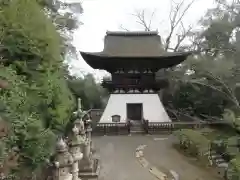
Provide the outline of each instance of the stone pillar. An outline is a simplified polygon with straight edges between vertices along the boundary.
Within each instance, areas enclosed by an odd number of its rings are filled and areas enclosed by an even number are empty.
[[[73,116],[75,121],[78,121],[76,120],[81,119],[83,112],[81,108],[82,108],[81,101],[80,97],[79,99],[78,97],[77,104],[77,110],[73,112]]]
[[[73,161],[72,172],[73,177],[72,180],[79,180],[79,172],[78,174],[79,168],[79,163],[82,159],[83,157],[83,153],[81,151],[81,145],[83,142],[79,134],[79,129],[77,129],[76,124],[72,130],[73,137],[72,135],[71,138],[69,142],[70,149],[70,153],[71,153],[73,157]]]
[[[90,141],[89,139],[86,139],[85,142],[82,147],[83,147],[83,167],[84,165],[83,169],[87,170],[91,170],[93,167],[93,161],[92,154],[91,150]]]
[[[53,158],[53,168],[54,166],[53,179],[56,180],[72,180],[71,167],[73,164],[73,159],[72,155],[68,152],[68,147],[62,138],[61,138],[57,141],[56,148],[56,152]]]
[[[75,122],[75,124],[79,131],[79,136],[81,137],[82,143],[81,145],[82,149],[83,157],[81,161],[79,161],[79,176],[82,177],[88,178],[97,177],[99,173],[100,168],[99,167],[99,160],[97,159],[93,159],[92,153],[91,150],[91,139],[88,139],[92,137],[87,133],[85,128],[84,123],[81,119]]]
[[[78,106],[77,107],[78,111],[82,112],[82,111],[81,98],[78,98]]]
[[[86,136],[90,141],[90,148],[92,149],[90,149],[92,153],[96,153],[95,152],[92,140],[92,121],[88,115],[88,119],[86,121]]]
[[[87,138],[91,140],[92,139],[91,135],[92,131],[92,121],[88,115],[88,119],[86,121],[86,134]]]

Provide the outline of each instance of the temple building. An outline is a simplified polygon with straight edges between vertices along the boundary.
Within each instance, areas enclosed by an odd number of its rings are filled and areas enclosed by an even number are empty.
[[[168,116],[159,97],[159,90],[160,90],[168,85],[167,79],[163,77],[160,81],[156,81],[155,75],[158,70],[172,67],[184,61],[190,54],[189,52],[165,52],[162,46],[161,39],[157,32],[153,31],[149,32],[107,32],[104,41],[104,50],[101,52],[80,52],[83,58],[92,68],[105,70],[112,74],[110,79],[103,79],[102,86],[108,89],[110,93],[109,100],[100,120],[100,123],[123,122],[130,120],[134,121],[149,120],[149,122],[170,122],[171,120]]]

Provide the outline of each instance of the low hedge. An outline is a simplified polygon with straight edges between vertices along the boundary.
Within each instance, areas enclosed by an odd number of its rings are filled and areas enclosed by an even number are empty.
[[[178,138],[179,142],[179,146],[180,148],[185,150],[188,153],[196,157],[202,157],[206,155],[206,151],[207,153],[209,151],[209,147],[210,141],[199,132],[194,130],[188,129],[184,129],[174,132],[174,135]]]
[[[229,166],[227,170],[227,180],[240,180],[240,152],[235,158],[230,161]]]
[[[228,162],[233,159],[236,158],[234,157],[240,153],[239,143],[240,139],[240,137],[236,136],[233,136],[227,139],[217,140],[212,141],[211,144],[211,150],[215,151],[218,154],[222,155],[223,159],[224,159]]]

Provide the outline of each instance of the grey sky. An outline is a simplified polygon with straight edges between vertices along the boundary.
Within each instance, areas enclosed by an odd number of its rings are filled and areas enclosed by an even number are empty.
[[[82,4],[83,5],[84,13],[79,18],[84,24],[75,32],[74,37],[74,44],[78,50],[94,52],[97,51],[101,51],[103,48],[103,39],[105,34],[107,30],[120,30],[120,25],[121,25],[130,30],[142,30],[142,27],[136,22],[136,18],[131,15],[138,10],[145,9],[146,11],[146,17],[150,19],[152,11],[155,11],[155,14],[152,20],[152,29],[158,29],[161,36],[165,37],[169,29],[169,22],[168,18],[170,10],[171,4],[171,0],[84,0]],[[192,24],[197,28],[197,21],[204,15],[208,8],[214,7],[213,0],[196,0],[196,1],[186,15],[184,19],[184,24],[187,26]],[[73,60],[71,64],[73,69],[73,72],[77,74],[81,74],[80,71],[90,72],[95,74],[97,76],[102,76],[104,72],[100,71],[93,71],[83,60],[79,54],[79,60]],[[191,1],[190,0],[186,0],[186,4]],[[175,2],[179,2],[181,0],[175,0]]]

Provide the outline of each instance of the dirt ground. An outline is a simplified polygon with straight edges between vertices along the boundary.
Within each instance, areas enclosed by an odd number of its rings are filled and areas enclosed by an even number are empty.
[[[136,148],[140,145],[146,145],[144,152],[144,156],[153,166],[157,167],[160,171],[168,169],[168,170],[172,170],[178,173],[180,177],[180,180],[217,180],[219,179],[210,172],[204,168],[197,166],[190,162],[188,158],[182,155],[171,146],[171,138],[165,139],[160,139],[164,137],[156,136],[149,136],[136,135],[132,136],[111,136],[93,137],[93,142],[95,147],[97,151],[97,155],[100,159],[101,170],[99,180],[157,180],[147,169],[140,165],[138,161],[135,156],[135,152]]]

